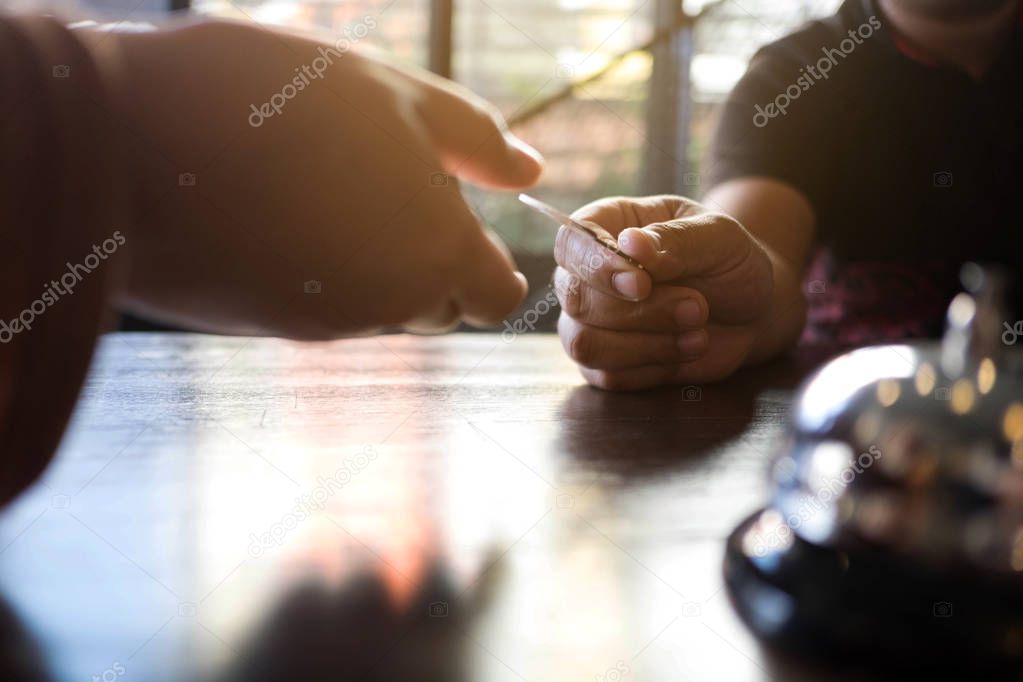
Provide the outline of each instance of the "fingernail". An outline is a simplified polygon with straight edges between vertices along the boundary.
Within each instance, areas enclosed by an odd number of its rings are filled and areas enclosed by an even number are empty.
[[[640,296],[639,291],[639,282],[637,274],[633,272],[617,272],[612,277],[612,284],[615,290],[627,298],[634,301],[639,300]]]
[[[680,335],[677,340],[677,346],[684,357],[696,357],[702,354],[706,349],[709,339],[707,332],[701,329],[686,332]]]
[[[630,227],[622,231],[618,236],[617,240],[620,247],[624,248],[633,246],[632,242],[635,238],[635,234],[641,232],[638,228]]]
[[[680,328],[686,329],[702,325],[702,313],[698,302],[690,297],[679,302],[675,308],[674,317],[676,323]]]
[[[519,283],[524,296],[528,293],[529,289],[528,279],[526,277],[522,272],[518,271],[514,271],[513,275]]]

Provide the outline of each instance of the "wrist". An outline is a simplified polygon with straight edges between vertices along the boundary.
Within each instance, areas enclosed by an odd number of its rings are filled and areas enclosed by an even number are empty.
[[[769,304],[764,313],[755,324],[756,331],[752,346],[744,364],[749,365],[759,364],[778,356],[797,342],[805,325],[807,308],[805,296],[802,291],[802,272],[767,246],[763,247],[772,266],[773,289]]]

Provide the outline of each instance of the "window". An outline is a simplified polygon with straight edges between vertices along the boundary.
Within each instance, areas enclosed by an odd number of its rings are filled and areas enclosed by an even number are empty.
[[[643,193],[654,57],[649,50],[631,51],[667,28],[655,25],[656,9],[661,0],[454,0],[452,77],[496,104],[513,123],[513,130],[543,152],[550,164],[538,194],[568,211],[603,195]],[[740,76],[756,47],[782,36],[806,20],[835,11],[840,0],[798,0],[782,3],[771,0],[686,0],[685,12],[699,16],[692,33],[688,116],[683,157],[696,181],[676,190],[697,195],[699,161],[711,132],[714,108]],[[192,0],[198,13],[329,32],[335,39],[370,14],[378,19],[365,42],[418,66],[427,66],[431,0]],[[549,225],[520,206],[512,195],[468,189],[467,195],[482,217],[500,233],[517,253],[549,254],[554,232]]]

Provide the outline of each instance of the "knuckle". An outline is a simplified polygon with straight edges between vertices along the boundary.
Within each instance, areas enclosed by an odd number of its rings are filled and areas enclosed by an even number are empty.
[[[447,255],[423,258],[423,264],[413,270],[408,281],[416,282],[416,287],[409,287],[411,297],[424,297],[428,300],[434,300],[448,295],[456,288],[456,284],[463,270],[463,264],[453,260]]]
[[[629,204],[632,200],[628,197],[618,195],[613,196],[604,197],[585,205],[572,213],[572,217],[578,220],[595,220],[599,214],[613,214],[619,212],[621,206]]]
[[[569,354],[572,359],[579,364],[584,366],[588,366],[592,365],[596,358],[597,353],[595,333],[587,327],[577,327],[573,333],[569,341]]]
[[[497,109],[486,103],[478,101],[469,102],[467,117],[469,126],[479,134],[487,136],[480,142],[491,145],[504,143],[500,133],[504,132],[504,126],[503,119]]]
[[[504,119],[498,108],[487,100],[474,96],[472,102],[474,114],[476,115],[481,125],[497,130],[502,130],[504,127]]]
[[[580,289],[577,279],[574,275],[567,275],[559,288],[559,292],[564,312],[572,317],[578,317],[581,307],[580,296],[581,298]]]
[[[583,372],[583,375],[587,382],[593,387],[605,390],[614,390],[612,386],[613,382],[609,377],[609,373],[601,370],[592,370]]]
[[[568,276],[569,274],[562,266],[557,265],[554,270],[551,277],[551,283],[560,301],[567,287]]]
[[[555,246],[555,259],[558,264],[570,273],[575,286],[582,287],[588,282],[602,282],[606,284],[610,282],[609,259],[604,253],[602,249],[568,229],[562,228],[558,234]]]
[[[601,390],[614,391],[619,391],[631,388],[630,384],[625,377],[621,373],[602,370],[585,370],[582,375],[590,385]]]
[[[686,223],[678,222],[676,223],[663,223],[653,226],[654,231],[665,248],[671,258],[677,258],[686,253],[691,245],[692,241],[692,232],[693,226]]]
[[[585,259],[581,259],[581,266],[585,277],[598,280],[606,286],[610,286],[612,274],[611,257],[607,251],[601,247],[591,245],[587,245],[585,252]]]
[[[565,290],[563,307],[566,313],[574,318],[582,320],[587,319],[592,302],[592,298],[588,292],[588,287],[583,284],[576,275],[571,275]]]
[[[744,228],[733,217],[721,212],[713,212],[707,215],[706,224],[714,229],[719,236],[731,239],[739,236],[744,233]]]
[[[574,312],[571,314],[578,319],[585,320],[590,319],[593,305],[593,299],[592,292],[589,287],[583,285],[577,278],[574,282],[574,286],[570,287],[571,297],[573,301]]]
[[[587,244],[572,230],[561,226],[556,234],[555,251],[559,263],[571,270],[577,271],[581,263],[585,262],[589,250]]]
[[[569,251],[569,231],[563,228],[559,228],[556,234],[554,248],[554,257],[556,262],[563,267],[569,267],[568,257]]]

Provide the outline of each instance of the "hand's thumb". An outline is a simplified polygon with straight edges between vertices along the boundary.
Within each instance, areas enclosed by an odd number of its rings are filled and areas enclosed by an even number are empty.
[[[698,277],[710,271],[725,267],[734,259],[744,257],[741,225],[712,213],[698,215],[650,225],[642,228],[628,228],[619,235],[618,242],[623,251],[643,264],[656,282]]]

